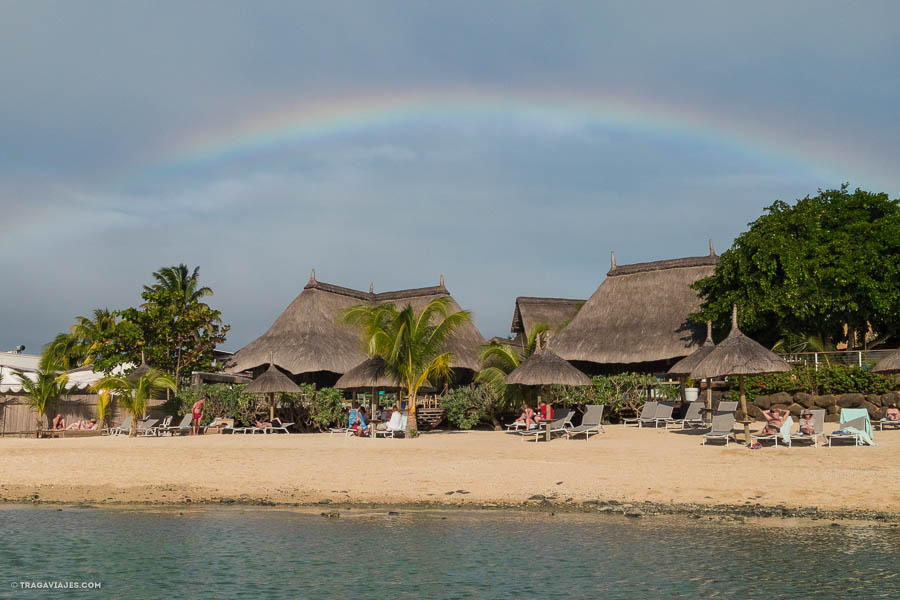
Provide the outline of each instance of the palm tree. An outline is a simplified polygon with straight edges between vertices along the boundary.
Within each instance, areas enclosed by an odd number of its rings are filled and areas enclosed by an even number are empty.
[[[153,273],[153,277],[158,281],[151,286],[144,286],[145,292],[153,292],[164,291],[170,293],[175,300],[176,315],[180,316],[185,308],[205,297],[213,295],[212,288],[199,286],[199,265],[191,273],[186,265],[182,263],[176,266],[164,267]]]
[[[428,381],[447,380],[452,373],[450,366],[452,355],[444,350],[445,344],[456,329],[471,321],[471,313],[467,311],[450,312],[451,302],[449,297],[440,297],[432,300],[418,313],[409,305],[399,311],[392,302],[377,306],[361,305],[350,307],[342,312],[342,321],[361,327],[368,354],[383,357],[389,372],[396,376],[408,392],[410,407],[408,425],[410,431],[417,430],[416,407],[418,390]]]
[[[104,347],[113,337],[117,324],[116,314],[107,308],[93,310],[93,319],[82,316],[76,317],[76,324],[71,327],[71,334],[86,348],[85,352],[86,356],[83,364],[88,365],[101,353]]]
[[[172,378],[155,369],[151,368],[134,380],[122,375],[108,376],[95,383],[93,389],[98,392],[105,390],[117,393],[118,402],[131,413],[132,418],[131,437],[136,436],[138,418],[144,414],[146,410],[147,402],[155,392],[175,389],[175,384]]]
[[[69,370],[75,368],[84,364],[87,358],[86,348],[75,336],[70,333],[60,333],[50,342],[43,347],[41,355],[41,365],[46,366],[57,365],[63,370]]]
[[[516,401],[522,402],[521,392],[508,389],[505,381],[507,376],[535,351],[538,339],[551,329],[548,325],[541,323],[534,326],[526,337],[525,346],[521,351],[510,344],[494,341],[482,347],[479,356],[482,367],[475,380],[492,388],[496,396],[504,398],[507,405],[511,405]]]
[[[21,371],[14,371],[28,397],[30,406],[36,411],[37,423],[36,431],[38,434],[43,428],[44,417],[46,413],[49,422],[49,413],[54,410],[60,397],[65,394],[65,390],[68,379],[65,374],[60,374],[54,369],[48,369],[42,364],[36,372],[34,381]]]

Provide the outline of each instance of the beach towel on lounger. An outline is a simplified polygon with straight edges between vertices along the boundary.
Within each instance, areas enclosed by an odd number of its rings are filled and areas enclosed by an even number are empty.
[[[794,422],[791,416],[788,416],[783,424],[780,429],[780,435],[786,445],[790,446],[791,442],[791,429],[794,423]]]

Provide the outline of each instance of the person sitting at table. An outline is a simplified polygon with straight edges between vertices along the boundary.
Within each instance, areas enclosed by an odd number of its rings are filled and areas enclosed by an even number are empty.
[[[762,411],[767,421],[767,425],[762,430],[761,435],[775,435],[779,434],[781,428],[789,414],[787,410],[773,408],[767,411]]]

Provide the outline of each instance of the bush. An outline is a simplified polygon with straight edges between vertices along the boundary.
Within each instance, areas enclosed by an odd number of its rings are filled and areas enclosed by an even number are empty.
[[[446,412],[448,421],[457,428],[467,430],[471,429],[481,421],[484,415],[482,407],[485,390],[475,391],[479,389],[488,387],[482,385],[454,388],[449,390],[440,398],[440,405]]]
[[[836,365],[820,365],[818,369],[810,365],[798,365],[789,372],[771,374],[744,378],[746,395],[750,401],[758,396],[784,392],[791,394],[804,392],[815,395],[857,393],[868,394],[882,394],[899,388],[890,376],[879,374],[858,366]],[[739,396],[739,386],[737,377],[729,378],[730,394],[734,400]]]
[[[245,385],[211,384],[204,384],[199,391],[191,388],[183,388],[163,405],[165,411],[175,416],[180,416],[189,413],[193,405],[204,395],[207,399],[204,408],[202,424],[207,424],[216,418],[234,418],[236,424],[247,425],[251,424],[258,418],[268,414],[268,408],[265,399],[253,394],[244,394]]]

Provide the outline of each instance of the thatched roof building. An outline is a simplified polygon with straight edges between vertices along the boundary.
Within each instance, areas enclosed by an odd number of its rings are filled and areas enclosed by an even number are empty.
[[[688,316],[700,308],[698,293],[689,286],[696,281],[713,274],[718,258],[710,242],[710,255],[617,266],[613,253],[607,277],[566,328],[552,338],[550,346],[557,354],[589,372],[643,371],[648,372],[666,371],[677,360],[694,352],[704,341],[704,326],[689,321]]]
[[[341,309],[364,303],[375,305],[391,302],[400,307],[410,304],[418,311],[432,299],[444,296],[451,298],[451,311],[461,310],[447,290],[441,277],[439,286],[375,293],[373,288],[365,292],[317,281],[313,270],[308,283],[300,293],[264,334],[237,352],[232,358],[228,370],[232,372],[259,371],[271,361],[300,379],[332,386],[340,375],[349,371],[367,359],[358,329],[340,322]],[[484,339],[473,324],[469,323],[460,328],[448,342],[447,348],[453,355],[452,368],[478,370],[478,348],[484,344]]]
[[[538,324],[545,324],[554,332],[561,330],[572,320],[586,301],[582,299],[548,298],[536,297],[517,297],[516,301],[512,323],[510,331],[518,337],[526,337]]]

